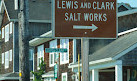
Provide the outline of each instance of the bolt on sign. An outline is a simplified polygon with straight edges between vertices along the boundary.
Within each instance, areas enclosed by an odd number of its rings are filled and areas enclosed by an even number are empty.
[[[117,36],[117,25],[116,10],[117,12],[116,5],[116,0],[53,0],[53,36],[58,38],[65,37],[82,37],[99,38],[116,38]]]

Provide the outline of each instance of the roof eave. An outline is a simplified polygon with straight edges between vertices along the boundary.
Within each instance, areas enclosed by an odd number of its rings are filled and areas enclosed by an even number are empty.
[[[112,61],[114,60],[110,57],[108,58],[106,58],[102,59],[89,62],[89,65],[95,65],[101,63],[110,62],[108,61]],[[75,68],[78,67],[78,64],[73,64],[75,65],[72,64],[71,66],[71,64],[67,67],[71,68]],[[81,62],[80,64],[80,68],[82,66]]]
[[[117,60],[118,59],[124,55],[131,51],[137,47],[137,41],[136,43],[131,46],[130,46],[126,49],[121,52],[115,56],[114,55],[113,60]]]
[[[29,43],[30,46],[36,46],[43,43],[48,41],[51,40],[52,40],[52,31],[50,31],[46,33],[37,38],[30,40]],[[44,37],[45,37],[45,38],[44,39]],[[49,38],[48,39],[48,37],[49,37]]]
[[[6,11],[8,19],[10,22],[10,17],[7,9],[4,1],[2,0],[1,4],[2,3],[3,3],[5,11]]]
[[[137,9],[133,9],[129,10],[120,12],[118,12],[117,16],[120,17],[132,14],[137,13]]]

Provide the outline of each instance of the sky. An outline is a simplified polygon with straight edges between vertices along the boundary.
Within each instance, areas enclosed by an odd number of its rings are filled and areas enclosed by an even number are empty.
[[[137,0],[117,0],[118,3],[125,2],[123,3],[128,3],[132,6],[130,7],[137,7]]]

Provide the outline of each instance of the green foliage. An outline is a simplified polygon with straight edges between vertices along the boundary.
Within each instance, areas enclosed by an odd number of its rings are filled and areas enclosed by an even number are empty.
[[[39,67],[40,69],[36,72],[31,71],[34,75],[35,79],[34,77],[34,81],[42,81],[42,74],[44,74],[45,70],[46,63],[44,62],[42,58],[41,59],[41,64],[40,62]]]

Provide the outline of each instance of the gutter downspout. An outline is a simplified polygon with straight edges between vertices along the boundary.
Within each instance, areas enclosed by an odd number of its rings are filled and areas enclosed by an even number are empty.
[[[35,68],[35,62],[34,64],[35,60],[35,53],[34,52],[35,48],[33,48],[33,72],[36,70],[34,70]],[[34,74],[33,75],[33,81],[35,79]]]
[[[13,73],[15,73],[15,62],[14,64],[15,60],[14,62],[15,52],[15,22],[13,22]]]

